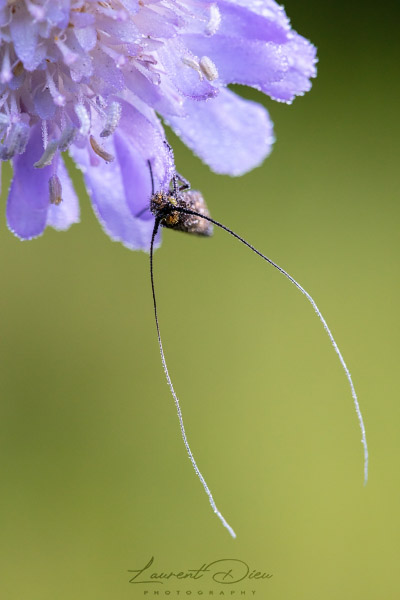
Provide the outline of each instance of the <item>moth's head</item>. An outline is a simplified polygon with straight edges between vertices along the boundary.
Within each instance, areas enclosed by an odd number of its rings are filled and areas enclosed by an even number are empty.
[[[150,201],[150,209],[154,216],[159,216],[159,217],[167,215],[174,210],[177,205],[177,202],[175,198],[169,194],[162,192],[158,192],[153,194]]]
[[[160,218],[162,225],[173,228],[178,223],[180,215],[176,210],[174,210],[178,203],[175,197],[169,194],[161,192],[156,192],[151,198],[150,205],[150,209],[154,216]]]

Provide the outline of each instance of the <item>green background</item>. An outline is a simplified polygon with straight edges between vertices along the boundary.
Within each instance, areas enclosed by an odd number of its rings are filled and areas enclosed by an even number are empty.
[[[238,558],[253,568],[274,574],[270,580],[220,587],[209,582],[163,584],[159,596],[215,591],[233,597],[256,590],[256,597],[285,600],[399,598],[399,376],[398,372],[399,144],[399,3],[287,1],[285,6],[295,28],[318,46],[319,73],[311,92],[290,106],[277,104],[254,92],[239,91],[266,104],[274,121],[277,143],[264,166],[237,180],[212,174],[171,135],[178,167],[205,196],[214,217],[227,224],[284,267],[312,293],[332,329],[352,372],[366,423],[371,460],[369,484],[364,488],[360,433],[346,379],[328,339],[308,303],[288,281],[223,232],[217,231],[212,239],[198,239],[164,230],[162,249],[156,253],[156,279],[161,326],[168,363],[181,402],[190,444],[223,513],[239,534],[234,542],[212,513],[184,451],[173,404],[160,363],[152,309],[147,254],[131,252],[106,238],[95,218],[81,184],[82,222],[64,234],[49,230],[38,240],[24,244],[12,236],[2,219],[0,241],[0,418],[1,520],[0,597],[9,600],[91,599],[112,600],[144,597],[145,587],[129,584],[129,569],[142,568],[153,555],[155,571],[187,570],[221,558]],[[3,176],[3,213],[8,180]]]

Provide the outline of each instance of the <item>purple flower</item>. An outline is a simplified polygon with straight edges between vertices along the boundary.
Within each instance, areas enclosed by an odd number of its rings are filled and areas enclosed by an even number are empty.
[[[283,9],[272,0],[61,0],[0,0],[0,155],[3,160],[13,160],[14,175],[7,203],[7,220],[10,230],[23,240],[40,236],[48,225],[61,230],[80,220],[78,200],[62,158],[62,152],[68,151],[83,173],[94,210],[108,235],[132,249],[148,249],[154,218],[148,210],[151,187],[148,164],[150,160],[157,189],[166,189],[175,169],[158,113],[194,152],[217,173],[239,175],[260,164],[270,151],[273,140],[272,124],[265,109],[234,94],[226,86],[232,82],[257,88],[276,100],[289,103],[310,88],[310,78],[315,76],[315,47],[293,31]]]

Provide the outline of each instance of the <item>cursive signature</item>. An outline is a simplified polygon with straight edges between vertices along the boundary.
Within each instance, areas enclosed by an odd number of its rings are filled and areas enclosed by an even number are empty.
[[[208,580],[220,584],[234,584],[246,580],[255,580],[270,579],[272,574],[256,570],[257,569],[250,569],[249,565],[243,561],[238,559],[221,559],[213,561],[209,563],[203,563],[200,568],[172,571],[154,571],[151,568],[154,562],[154,556],[148,562],[142,569],[129,569],[128,572],[134,574],[129,581],[131,584],[165,584],[163,583],[179,580]]]

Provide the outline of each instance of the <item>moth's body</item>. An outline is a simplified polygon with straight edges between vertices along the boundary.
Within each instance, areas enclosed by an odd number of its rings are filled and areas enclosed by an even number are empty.
[[[172,229],[204,236],[210,236],[213,232],[213,227],[211,223],[205,219],[192,214],[186,214],[177,210],[176,207],[198,213],[207,217],[211,217],[203,197],[199,191],[188,189],[185,181],[183,189],[177,187],[177,181],[173,181],[173,189],[167,193],[165,192],[158,192],[153,194],[150,201],[150,209],[154,216],[158,218],[161,226]]]

